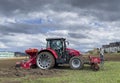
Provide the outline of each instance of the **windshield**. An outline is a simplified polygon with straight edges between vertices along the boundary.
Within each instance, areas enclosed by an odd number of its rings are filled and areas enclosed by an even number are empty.
[[[47,44],[47,48],[58,49],[62,48],[63,46],[63,42],[60,40],[50,40],[52,41],[48,41]]]

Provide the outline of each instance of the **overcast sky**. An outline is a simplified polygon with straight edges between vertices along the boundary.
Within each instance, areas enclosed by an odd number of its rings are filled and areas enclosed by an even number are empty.
[[[41,47],[45,47],[46,43],[45,39],[49,37],[61,37],[65,38],[70,42],[69,47],[82,51],[87,51],[92,49],[96,47],[101,47],[101,45],[106,44],[113,42],[120,41],[120,0],[0,0],[0,51],[23,51],[28,48],[36,48],[40,49]]]

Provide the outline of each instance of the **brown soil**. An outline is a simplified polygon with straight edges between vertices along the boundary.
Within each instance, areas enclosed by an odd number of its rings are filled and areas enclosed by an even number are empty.
[[[24,77],[28,75],[42,76],[46,76],[44,77],[49,76],[53,76],[60,72],[62,71],[56,69],[46,70],[42,70],[37,68],[35,69],[28,69],[30,70],[22,69],[16,69],[12,67],[10,68],[0,68],[0,77]]]
[[[105,60],[108,61],[120,61],[120,56],[105,56]]]
[[[27,69],[19,69],[21,68],[16,69],[15,66],[16,62],[21,61],[21,59],[9,59],[5,60],[0,60],[0,78],[6,77],[10,78],[13,77],[11,78],[16,77],[22,77],[29,76],[33,76],[38,77],[36,76],[41,77],[45,77],[58,76],[58,75],[62,73],[60,72],[64,72],[65,68],[70,69],[69,66],[60,67],[48,70],[42,70],[38,68],[26,70]],[[120,56],[105,56],[105,60],[110,61],[120,61]],[[87,56],[86,58],[88,58]]]
[[[57,69],[43,70],[42,70],[38,68],[31,69],[27,69],[15,68],[15,64],[17,61],[21,61],[21,59],[10,59],[8,60],[0,60],[0,78],[9,77],[9,78],[18,77],[32,76],[33,74],[36,78],[37,76],[40,77],[44,77],[51,76],[49,77],[54,76],[56,76],[60,74],[62,71],[63,73],[63,70]]]

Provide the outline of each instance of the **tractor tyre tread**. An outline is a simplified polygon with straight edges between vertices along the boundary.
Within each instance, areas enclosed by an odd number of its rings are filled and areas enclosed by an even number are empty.
[[[83,69],[84,65],[84,61],[82,57],[80,56],[75,56],[71,58],[69,62],[70,68],[76,70],[78,70]],[[81,64],[78,68],[74,68],[72,65],[72,60],[75,59],[79,59],[81,63],[79,64]]]
[[[40,55],[41,54],[43,53],[48,55],[51,60],[51,63],[49,67],[45,69],[50,69],[54,67],[55,63],[55,59],[53,55],[49,52],[40,52],[42,53],[38,54],[37,59]],[[36,62],[37,64],[37,60],[36,58]],[[38,65],[38,64],[36,65],[40,68]]]

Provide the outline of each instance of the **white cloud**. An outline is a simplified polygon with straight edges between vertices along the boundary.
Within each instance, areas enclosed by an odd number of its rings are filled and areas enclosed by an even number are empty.
[[[4,38],[2,38],[10,41],[5,44],[5,45],[0,43],[0,45],[3,47],[1,48],[6,47],[6,48],[9,47],[14,47],[12,48],[16,47],[14,48],[19,47],[24,47],[22,48],[26,47],[25,48],[35,47],[39,47],[44,46],[45,48],[45,44],[46,42],[45,41],[46,37],[45,36],[41,34],[37,34],[36,36],[36,34],[32,35],[28,34],[20,34],[14,33],[14,36],[4,36]]]
[[[14,18],[1,17],[0,18],[0,25],[8,25],[12,23],[16,23],[16,19]]]
[[[78,14],[74,12],[61,12],[63,13],[59,13],[58,16],[60,18],[72,18],[70,19],[78,18]]]
[[[47,32],[48,37],[63,37],[68,36],[68,31],[66,30],[53,30],[55,31],[51,31]]]
[[[0,42],[0,48],[8,48],[4,43]]]
[[[76,3],[76,5],[68,3],[54,2],[54,4],[45,2],[44,1],[43,5],[41,1],[41,5],[37,5],[37,0],[34,4],[32,1],[24,1],[20,3],[25,5],[20,5],[16,7],[15,5],[9,3],[11,6],[11,11],[6,12],[6,10],[10,8],[4,9],[8,6],[1,7],[4,11],[3,10],[4,15],[1,15],[1,12],[0,15],[0,41],[1,39],[0,44],[1,48],[16,48],[21,47],[25,48],[30,47],[37,47],[44,46],[45,48],[46,43],[45,39],[48,37],[63,37],[67,39],[70,43],[69,47],[77,49],[84,50],[92,49],[95,47],[100,47],[101,45],[116,41],[120,41],[120,34],[119,36],[120,30],[120,22],[119,20],[115,20],[110,16],[113,15],[117,15],[115,14],[111,14],[110,10],[109,12],[108,12],[98,8],[98,6],[92,5],[96,8],[89,7],[91,8],[90,10],[88,6],[84,3],[87,7],[83,8],[85,6],[80,3]],[[42,19],[42,23],[36,23],[38,19]],[[92,2],[96,4],[98,3],[96,2]],[[28,3],[33,3],[34,5],[30,4]],[[8,12],[10,12],[11,13],[7,15]],[[32,22],[34,21],[35,23],[30,23]],[[119,17],[118,15],[118,18],[115,18],[118,19]],[[81,6],[80,8],[78,7]]]

